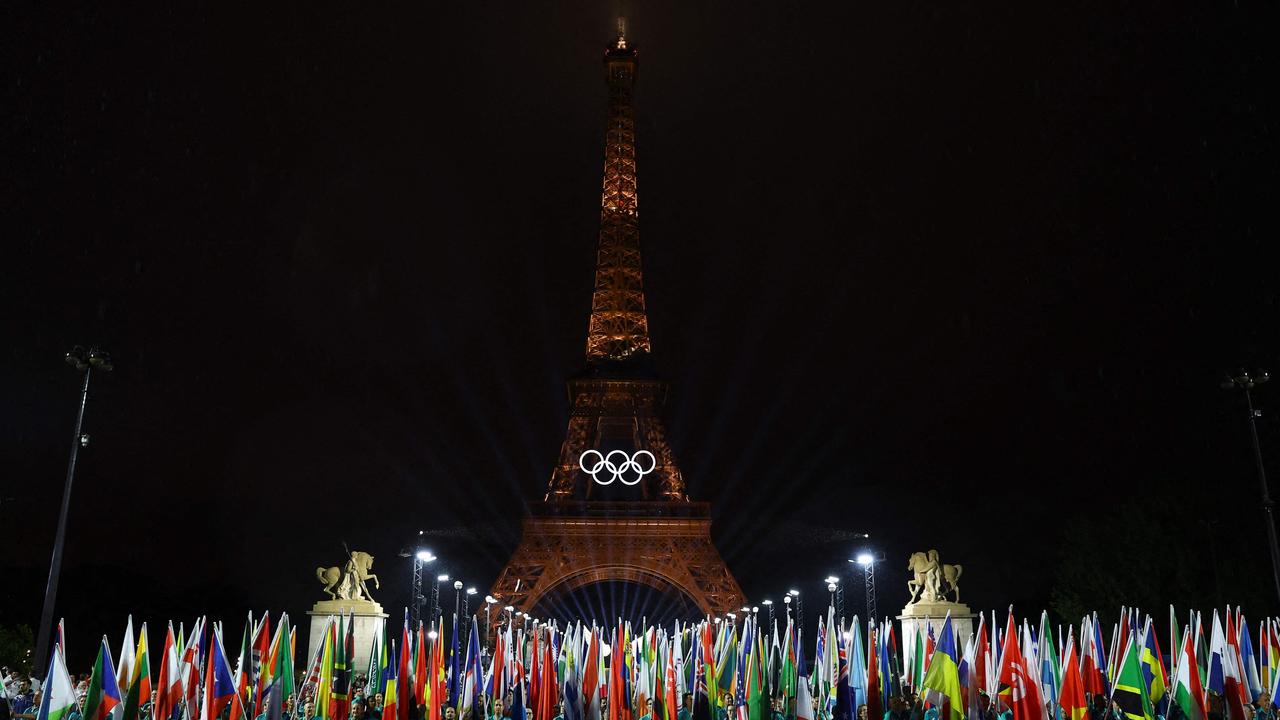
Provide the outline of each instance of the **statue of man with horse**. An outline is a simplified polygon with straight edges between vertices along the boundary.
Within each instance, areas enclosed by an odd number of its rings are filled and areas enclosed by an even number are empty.
[[[374,560],[371,554],[360,551],[353,552],[348,549],[349,558],[343,567],[316,567],[316,577],[325,586],[323,590],[334,600],[373,601],[365,581],[372,579],[376,589],[381,589],[378,577],[370,571]]]
[[[947,601],[950,594],[954,593],[954,602],[959,602],[958,580],[962,572],[962,565],[946,565],[939,562],[937,549],[933,549],[927,552],[914,552],[909,559],[908,568],[913,574],[913,578],[908,581],[908,589],[911,594],[911,598],[908,603]]]

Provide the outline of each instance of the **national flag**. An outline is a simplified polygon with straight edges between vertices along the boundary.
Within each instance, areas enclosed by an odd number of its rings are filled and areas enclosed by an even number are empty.
[[[1177,665],[1177,673],[1173,695],[1173,704],[1180,708],[1186,720],[1205,720],[1207,716],[1204,688],[1202,687],[1199,669],[1195,656],[1195,646],[1193,634],[1188,627],[1183,643]]]
[[[263,707],[264,675],[269,673],[269,667],[264,671],[263,664],[269,662],[270,647],[272,637],[270,631],[270,617],[269,611],[264,613],[263,618],[256,628],[252,643],[252,660],[249,670],[248,683],[254,689],[253,707],[255,712],[261,712]]]
[[[1143,639],[1140,662],[1144,683],[1148,696],[1153,707],[1157,706],[1165,696],[1167,684],[1167,679],[1153,624],[1148,616]]]
[[[931,702],[949,712],[944,720],[964,720],[965,711],[958,671],[958,659],[951,619],[949,611],[943,624],[935,651],[929,662],[929,668],[923,679],[924,696]]]
[[[316,716],[322,720],[329,720],[333,719],[334,704],[333,699],[335,665],[335,654],[337,650],[337,619],[330,616],[326,624],[321,641],[321,660],[314,698],[315,712]]]
[[[170,621],[160,661],[160,666],[151,718],[155,720],[174,720],[182,697],[182,680],[179,667],[172,624]]]
[[[467,717],[468,711],[474,709],[473,718],[479,719],[484,713],[483,702],[476,702],[479,698],[483,674],[479,652],[479,642],[476,623],[471,622],[466,659],[466,668],[461,691],[461,700],[458,713],[460,717]],[[406,716],[400,720],[409,720]]]
[[[851,622],[851,635],[848,651],[849,662],[848,673],[848,682],[850,690],[850,696],[851,718],[856,720],[859,706],[868,705],[869,712],[868,684],[867,671],[859,619],[856,615]]]
[[[411,715],[412,691],[412,676],[411,655],[412,643],[407,610],[404,616],[401,638],[399,645],[399,654],[397,670],[397,682],[395,688],[394,714],[389,719],[386,712],[386,704],[390,702],[389,698],[384,695],[384,717],[388,720],[410,720]],[[457,713],[462,716],[461,710]]]
[[[118,720],[122,714],[121,698],[106,636],[104,636],[92,671],[88,690],[85,697],[82,717],[86,720]]]
[[[426,635],[425,628],[420,619],[416,631],[416,641],[417,645],[414,657],[413,697],[415,708],[425,708],[429,697],[428,684],[428,656],[429,652]],[[421,711],[415,709],[415,713]]]
[[[233,678],[233,684],[236,690],[237,702],[231,704],[231,711],[228,720],[243,720],[252,716],[253,708],[247,706],[251,702],[250,694],[252,690],[252,644],[253,622],[251,612],[247,618]]]
[[[239,705],[237,687],[232,677],[219,630],[215,630],[209,644],[208,656],[205,665],[204,698],[200,716],[201,720],[217,720],[228,705]]]
[[[459,674],[460,652],[458,632],[459,620],[456,612],[452,615],[449,665],[448,680],[448,704],[456,710],[459,706],[459,696],[460,678]]]
[[[1069,636],[1064,653],[1062,664],[1063,669],[1058,704],[1062,711],[1063,720],[1084,720],[1088,713],[1084,684],[1074,645],[1074,636]]]
[[[1234,634],[1232,614],[1227,612],[1227,630],[1225,635],[1218,615],[1215,609],[1210,642],[1209,689],[1221,695],[1226,706],[1229,719],[1244,718],[1245,690],[1243,686],[1243,680],[1238,663],[1238,657],[1231,639]]]
[[[1010,610],[1000,660],[1000,670],[998,674],[999,686],[998,696],[1001,702],[1012,711],[1012,720],[1042,720],[1045,716],[1044,704],[1041,702],[1038,683],[1033,677],[1019,646],[1012,610]]]
[[[1081,675],[1086,693],[1093,695],[1105,695],[1109,693],[1108,674],[1108,667],[1105,659],[1107,655],[1102,640],[1101,630],[1097,621],[1096,615],[1085,618],[1088,630],[1082,624],[1082,642],[1083,646]]]
[[[1146,691],[1139,658],[1139,651],[1134,642],[1135,638],[1131,637],[1118,664],[1111,696],[1112,701],[1119,707],[1124,716],[1132,720],[1155,720],[1151,703]]]
[[[117,686],[120,690],[122,695],[126,697],[132,677],[132,670],[135,659],[135,642],[132,617],[130,614],[127,619],[127,624],[115,673]],[[123,705],[121,705],[121,714],[123,711]]]
[[[926,652],[922,629],[917,624],[914,642],[913,651],[910,668],[908,672],[908,681],[913,688],[918,690],[922,687],[922,683],[925,672],[925,662]]]
[[[138,641],[127,692],[123,705],[122,720],[138,720],[141,703],[150,702],[151,694],[151,683],[149,661],[147,626],[145,621],[141,627],[138,637]]]
[[[867,696],[866,702],[868,710],[868,718],[881,719],[885,710],[883,699],[884,689],[883,685],[884,675],[880,669],[881,655],[879,648],[880,642],[880,634],[874,623],[869,622],[867,646],[867,678],[866,682]]]
[[[334,661],[332,682],[331,713],[333,720],[347,720],[350,712],[350,696],[351,668],[354,652],[354,616],[344,613],[340,617],[335,636]]]
[[[398,679],[398,658],[395,652],[395,644],[390,638],[389,629],[384,622],[384,640],[382,644],[383,664],[383,673],[380,683],[382,690],[384,703],[382,709],[381,720],[396,720],[397,716]]]
[[[290,641],[293,636],[287,614],[282,614],[280,622],[268,651],[267,662],[263,674],[268,680],[263,692],[263,701],[266,708],[259,714],[265,714],[265,720],[282,720],[285,699],[292,695],[295,690],[293,643]],[[295,714],[300,708],[294,707]]]
[[[1243,673],[1243,678],[1249,692],[1248,698],[1250,702],[1257,701],[1263,690],[1263,686],[1259,677],[1257,661],[1247,624],[1242,615],[1239,624],[1239,649]]]
[[[980,690],[988,692],[991,688],[990,677],[992,669],[992,660],[990,656],[990,647],[985,620],[985,615],[980,614],[978,628],[975,636],[974,661],[974,671],[975,675],[974,682]]]
[[[77,700],[71,678],[67,670],[63,650],[61,644],[56,644],[50,656],[50,663],[42,689],[42,698],[36,720],[65,720],[77,707]]]
[[[1060,671],[1051,626],[1046,612],[1042,612],[1037,659],[1039,667],[1039,682],[1041,687],[1042,697],[1052,709],[1053,716],[1057,716]]]

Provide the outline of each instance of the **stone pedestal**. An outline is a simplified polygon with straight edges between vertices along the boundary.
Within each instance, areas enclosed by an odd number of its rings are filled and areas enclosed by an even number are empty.
[[[950,613],[957,651],[962,654],[965,643],[974,631],[974,623],[977,617],[967,605],[945,601],[926,602],[921,601],[906,606],[898,618],[902,629],[901,641],[904,653],[904,667],[909,667],[913,659],[916,633],[920,632],[922,638],[926,638],[931,627],[936,641],[939,637],[946,617]]]
[[[354,641],[355,659],[351,666],[356,673],[364,672],[368,667],[372,641],[376,636],[381,642],[383,625],[388,616],[377,602],[361,600],[326,600],[317,602],[307,614],[310,616],[310,631],[307,655],[296,660],[305,673],[320,646],[330,616],[337,617],[345,613],[350,621],[354,621]]]

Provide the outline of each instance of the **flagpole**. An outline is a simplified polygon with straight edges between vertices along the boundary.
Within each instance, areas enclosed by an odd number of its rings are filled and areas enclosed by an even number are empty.
[[[79,449],[88,444],[90,438],[82,433],[92,370],[112,371],[113,367],[109,354],[94,346],[86,353],[83,347],[77,346],[65,357],[67,363],[77,370],[83,372],[83,381],[59,516],[42,610],[40,623],[37,628],[38,640],[32,671],[37,671],[46,665],[49,643],[63,554],[67,521]]]
[[[1276,594],[1280,599],[1280,549],[1273,514],[1274,503],[1270,496],[1255,419],[1262,414],[1252,404],[1251,389],[1269,380],[1269,374],[1262,371],[1257,377],[1241,370],[1238,376],[1229,376],[1221,385],[1226,390],[1241,389],[1244,393],[1248,415],[1250,432],[1261,493],[1261,504],[1264,513]]]

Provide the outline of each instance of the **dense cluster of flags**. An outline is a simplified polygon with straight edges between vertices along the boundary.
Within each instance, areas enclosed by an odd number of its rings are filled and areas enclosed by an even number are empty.
[[[60,622],[46,673],[38,716],[39,720],[64,720],[76,712],[85,720],[138,720],[143,716],[158,720],[240,720],[257,717],[248,710],[253,707],[273,718],[280,719],[287,699],[294,691],[293,658],[295,635],[285,615],[273,636],[266,616],[256,623],[250,615],[237,663],[230,663],[223,644],[221,623],[209,625],[204,618],[197,620],[189,635],[181,624],[176,634],[172,622],[167,628],[162,651],[153,672],[150,656],[147,624],[143,622],[135,643],[132,617],[127,623],[118,662],[114,662],[107,638],[103,636],[83,700],[79,699],[65,660],[65,633]]]
[[[85,720],[137,720],[148,701],[152,720],[280,720],[302,714],[302,703],[293,703],[295,688],[312,707],[304,720],[350,720],[358,673],[367,677],[366,698],[382,694],[378,720],[444,720],[452,709],[460,719],[481,720],[503,701],[511,720],[776,720],[854,720],[864,705],[871,720],[882,718],[895,697],[916,693],[945,720],[986,720],[1002,713],[1012,720],[1085,720],[1091,701],[1117,707],[1126,720],[1154,720],[1158,717],[1246,719],[1244,706],[1275,696],[1280,684],[1280,620],[1259,623],[1257,646],[1239,609],[1205,618],[1194,612],[1182,626],[1170,610],[1167,658],[1152,617],[1124,608],[1106,643],[1096,613],[1063,631],[1042,614],[1038,624],[1016,622],[1011,609],[1002,629],[994,616],[980,616],[977,629],[963,638],[949,615],[941,624],[915,624],[899,650],[898,627],[891,622],[843,622],[832,607],[818,623],[809,663],[800,627],[789,616],[769,627],[756,616],[676,623],[671,627],[538,623],[505,627],[482,646],[478,621],[455,623],[449,640],[405,622],[397,634],[386,624],[372,642],[367,667],[355,667],[355,617],[329,617],[301,683],[294,684],[295,634],[285,615],[272,633],[269,615],[246,623],[236,663],[228,662],[221,625],[197,621],[190,634],[169,626],[153,673],[145,622],[135,644],[131,618],[117,663],[104,636],[82,705],[78,703],[64,657],[65,636],[60,625],[38,720],[62,720],[77,707]]]

